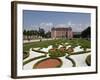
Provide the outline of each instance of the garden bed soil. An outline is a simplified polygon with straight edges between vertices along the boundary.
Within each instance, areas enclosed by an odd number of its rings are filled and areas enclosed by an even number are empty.
[[[34,65],[33,64],[33,68],[53,68],[60,67],[62,65],[62,61],[60,59],[56,58],[48,58],[44,59],[38,62]]]

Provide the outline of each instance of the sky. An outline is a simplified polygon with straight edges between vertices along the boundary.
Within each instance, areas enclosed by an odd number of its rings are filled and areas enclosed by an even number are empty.
[[[65,28],[70,27],[72,27],[73,32],[80,32],[87,28],[89,26],[91,26],[91,14],[89,13],[81,13],[77,12],[79,13],[71,12],[60,12],[56,11],[58,12],[52,11],[41,11],[27,10],[23,10],[23,29],[30,30],[38,30],[39,28],[39,27],[44,29],[46,31],[50,31],[52,27],[67,27]]]

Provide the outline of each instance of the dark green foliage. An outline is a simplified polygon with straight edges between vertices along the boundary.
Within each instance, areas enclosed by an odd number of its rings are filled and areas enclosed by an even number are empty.
[[[39,32],[38,30],[39,34],[39,36],[45,37],[45,30],[43,28],[39,28]]]
[[[25,59],[25,58],[29,57],[29,52],[23,52],[23,59]]]
[[[39,53],[48,54],[48,53],[43,51],[37,50],[32,49],[32,51],[38,52]]]
[[[79,52],[74,52],[69,54],[68,56],[73,55],[75,55],[87,53],[92,52],[90,51],[81,51]]]
[[[25,29],[23,32],[23,35],[27,35],[27,31]]]
[[[91,27],[86,28],[81,34],[81,37],[84,38],[90,38],[91,36]]]
[[[72,36],[75,38],[80,38],[82,36],[79,34],[75,35]]]
[[[24,43],[23,46],[24,51],[28,51],[30,48],[34,48],[41,47],[39,48],[48,47],[49,45],[53,45],[54,48],[56,48],[60,45],[67,46],[67,45],[71,45],[73,48],[79,45],[83,47],[84,48],[91,48],[91,42],[89,40],[77,38],[77,39],[68,40],[66,39],[61,39],[49,40],[38,42],[40,41],[36,42],[28,43]],[[70,44],[65,45],[64,43],[66,43],[66,42]],[[62,45],[62,43],[63,43],[63,44]]]
[[[49,31],[45,33],[45,38],[51,38],[51,32]]]
[[[49,56],[53,58],[54,57],[61,57],[66,55],[66,52],[64,51],[62,51],[58,49],[54,49],[54,51],[50,50],[49,51]]]

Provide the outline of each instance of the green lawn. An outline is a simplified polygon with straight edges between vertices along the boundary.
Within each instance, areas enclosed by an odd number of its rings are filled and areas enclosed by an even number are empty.
[[[38,42],[26,43],[23,44],[23,50],[25,51],[29,51],[30,48],[34,48],[41,47],[39,48],[48,47],[50,45],[54,45],[52,46],[56,47],[60,44],[68,42],[66,43],[68,43],[73,47],[77,46],[78,45],[82,46],[84,48],[90,48],[91,46],[91,42],[89,40],[83,39],[74,39],[70,40],[64,39],[58,39],[54,40],[50,40]],[[66,46],[66,45],[65,44],[65,46]]]

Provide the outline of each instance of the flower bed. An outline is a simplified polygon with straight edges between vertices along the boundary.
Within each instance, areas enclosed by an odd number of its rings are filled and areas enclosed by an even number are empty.
[[[66,55],[66,53],[64,49],[65,48],[56,49],[58,48],[52,48],[54,49],[50,49],[49,52],[49,56],[53,58],[57,57],[61,57]]]
[[[62,65],[62,61],[58,58],[47,58],[45,59],[44,59],[40,61],[38,61],[35,65],[34,63],[33,68],[36,68],[34,69],[39,68],[52,68],[61,67]]]

